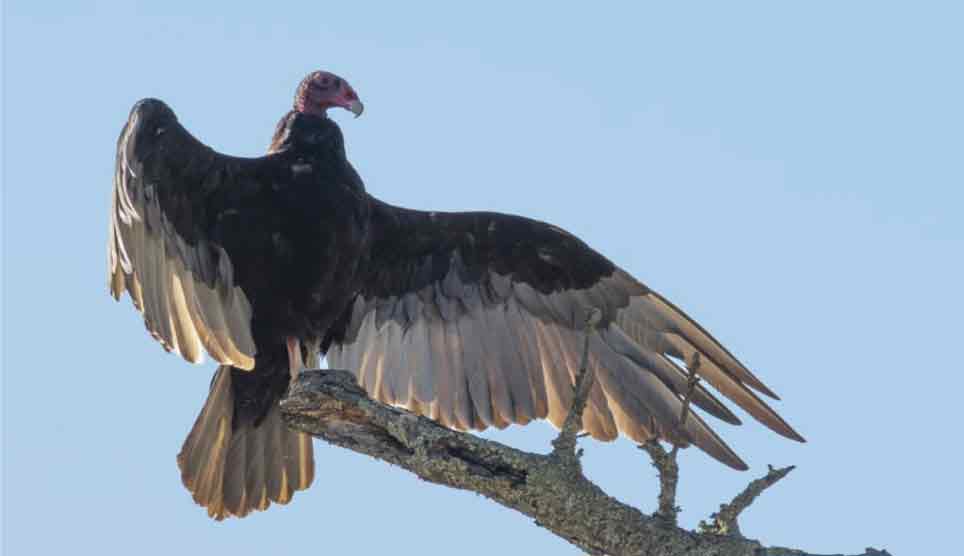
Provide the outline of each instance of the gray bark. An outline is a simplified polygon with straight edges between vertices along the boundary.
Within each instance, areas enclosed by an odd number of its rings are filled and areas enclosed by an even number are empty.
[[[280,405],[288,425],[335,445],[394,464],[429,482],[478,493],[535,520],[536,524],[565,539],[590,554],[675,556],[815,556],[799,550],[762,546],[759,542],[732,535],[686,531],[659,517],[650,516],[609,496],[584,476],[577,457],[560,457],[559,453],[545,455],[524,452],[495,442],[443,427],[431,420],[370,399],[349,372],[337,370],[314,370],[303,372]],[[883,555],[887,552],[867,549],[863,555]]]

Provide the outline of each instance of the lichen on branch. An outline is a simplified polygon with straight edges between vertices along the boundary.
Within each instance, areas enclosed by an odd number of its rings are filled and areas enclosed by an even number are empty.
[[[448,429],[427,418],[372,400],[356,382],[352,373],[340,370],[314,370],[302,372],[280,404],[284,417],[290,426],[341,447],[391,463],[429,482],[475,492],[531,518],[540,526],[575,545],[588,554],[684,556],[762,556],[791,553],[784,549],[765,549],[759,542],[727,535],[697,533],[679,528],[616,500],[586,478],[580,469],[567,465],[551,455],[529,453],[469,434]],[[792,554],[807,556],[803,551]]]

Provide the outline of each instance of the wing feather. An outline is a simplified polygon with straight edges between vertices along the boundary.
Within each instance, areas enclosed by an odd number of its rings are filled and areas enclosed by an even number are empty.
[[[354,304],[346,311],[344,328],[331,331],[327,339],[329,364],[336,366],[357,364],[361,384],[375,397],[439,419],[444,424],[460,429],[498,427],[544,418],[561,427],[572,403],[574,378],[581,361],[584,318],[593,307],[603,312],[602,324],[590,343],[589,363],[596,377],[583,418],[582,428],[596,438],[610,441],[620,433],[640,443],[657,437],[680,446],[695,445],[733,468],[746,469],[746,465],[704,421],[697,409],[734,425],[741,421],[702,383],[695,385],[691,399],[694,409],[683,424],[679,420],[692,371],[765,425],[790,438],[803,439],[749,389],[773,393],[691,318],[571,235],[545,223],[494,213],[421,213],[374,202],[374,239],[370,264],[374,271],[364,280]],[[398,396],[398,387],[410,387],[415,395]],[[377,376],[373,381],[372,358],[378,359]],[[386,395],[384,383],[391,383],[393,395]],[[673,358],[684,361],[685,371]]]
[[[479,340],[484,333],[484,329],[476,316],[470,313],[455,323],[458,329],[458,337],[461,341],[459,350],[462,360],[462,366],[468,383],[470,398],[478,420],[483,424],[483,428],[497,424],[497,420],[494,415],[492,399],[489,388],[489,379],[483,347]]]
[[[548,414],[549,421],[557,426],[561,426],[565,419],[572,402],[573,394],[571,378],[562,355],[562,346],[557,345],[555,337],[551,333],[551,327],[547,326],[540,321],[534,319],[533,324],[536,333],[544,380],[546,385],[549,405]]]
[[[435,378],[438,373],[432,364],[430,334],[431,321],[421,318],[411,324],[406,340],[406,346],[405,351],[408,357],[406,363],[411,369],[419,369],[418,373],[413,373],[411,389],[415,399],[424,404],[429,404],[437,400]]]
[[[524,372],[528,379],[529,398],[532,404],[531,418],[538,419],[545,419],[548,413],[548,404],[546,392],[546,385],[541,358],[538,349],[538,344],[533,327],[527,320],[532,318],[524,314],[514,299],[510,299],[507,303],[503,314],[506,320],[505,325],[506,334],[514,334],[517,340],[516,346],[519,352],[520,360],[520,367],[519,372]]]
[[[142,312],[146,327],[166,350],[175,352],[193,363],[200,360],[202,346],[216,361],[245,369],[252,369],[256,350],[250,328],[252,312],[249,301],[235,280],[232,264],[226,252],[207,237],[209,222],[204,219],[205,211],[216,204],[212,199],[219,187],[231,187],[233,183],[211,183],[210,175],[229,164],[255,174],[265,159],[252,159],[244,164],[214,152],[197,141],[179,124],[172,111],[160,101],[147,99],[136,104],[119,138],[108,240],[108,288],[116,299],[127,291],[137,309]]]
[[[471,398],[469,381],[466,375],[467,368],[462,364],[463,349],[458,327],[455,320],[444,324],[446,350],[448,361],[452,369],[452,406],[459,428],[466,431],[481,421],[474,410]]]
[[[633,299],[634,305],[630,310],[641,311],[648,315],[647,319],[657,324],[661,329],[677,333],[695,346],[699,351],[712,360],[721,368],[725,370],[742,382],[775,399],[780,398],[766,386],[700,326],[664,298],[654,292],[650,294]]]
[[[492,352],[496,370],[505,378],[501,381],[511,406],[511,413],[506,416],[510,422],[525,424],[535,418],[535,411],[529,377],[529,372],[522,354],[519,335],[508,324],[509,307],[498,307],[482,311],[486,318],[486,326],[494,348]]]
[[[174,321],[179,338],[178,350],[189,362],[199,362],[202,357],[202,344],[199,333],[193,322],[183,284],[189,279],[182,264],[178,264],[175,274],[171,277],[172,283],[172,301],[174,316]]]
[[[512,373],[511,367],[507,368],[503,366],[504,360],[499,356],[506,352],[508,346],[499,343],[499,324],[491,322],[491,311],[480,308],[473,312],[477,326],[475,342],[479,344],[481,361],[488,381],[487,385],[490,394],[493,411],[494,425],[499,428],[505,428],[509,423],[514,422],[515,411],[513,401],[509,393],[509,386],[507,376]]]
[[[435,319],[428,328],[428,337],[429,363],[437,379],[436,394],[439,414],[438,419],[443,425],[458,429],[459,425],[456,419],[454,409],[455,385],[456,377],[451,361],[451,355],[446,345],[445,328],[445,322]]]

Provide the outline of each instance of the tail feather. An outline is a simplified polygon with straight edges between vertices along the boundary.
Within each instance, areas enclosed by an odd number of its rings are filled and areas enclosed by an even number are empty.
[[[266,459],[266,487],[269,497],[280,503],[286,503],[290,498],[291,492],[288,486],[283,457]],[[284,429],[280,427],[273,427],[269,426],[269,431],[267,437],[266,452],[274,454],[285,454],[285,445],[283,438]],[[275,409],[272,414],[278,413]],[[275,417],[271,415],[268,419]]]
[[[314,478],[314,464],[311,440],[308,435],[289,430],[282,420],[277,402],[272,404],[264,418],[256,423],[238,424],[235,418],[235,397],[232,390],[231,367],[221,365],[215,375],[208,398],[177,458],[183,484],[190,491],[195,502],[206,508],[210,517],[219,520],[229,516],[244,517],[254,510],[266,510],[271,503],[286,504],[292,499],[295,491],[306,489]]]
[[[247,470],[247,443],[245,438],[239,438],[232,446],[227,455],[227,459],[225,463],[224,484],[228,486],[224,490],[224,504],[228,515],[244,515],[247,504],[247,494],[245,486],[245,478]]]
[[[249,429],[240,441],[247,441],[247,462],[246,477],[244,486],[248,498],[247,503],[250,508],[262,511],[267,508],[268,502],[265,490],[265,470],[266,431],[268,423],[262,423],[261,431]]]

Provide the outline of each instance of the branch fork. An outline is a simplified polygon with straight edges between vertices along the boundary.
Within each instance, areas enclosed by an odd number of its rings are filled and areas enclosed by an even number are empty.
[[[796,466],[789,466],[782,468],[774,468],[771,464],[765,477],[754,480],[740,493],[733,498],[729,503],[721,504],[719,512],[711,514],[709,523],[701,521],[698,527],[700,532],[743,537],[739,528],[737,519],[742,512],[749,507],[752,503],[763,491],[777,483],[793,470]]]

